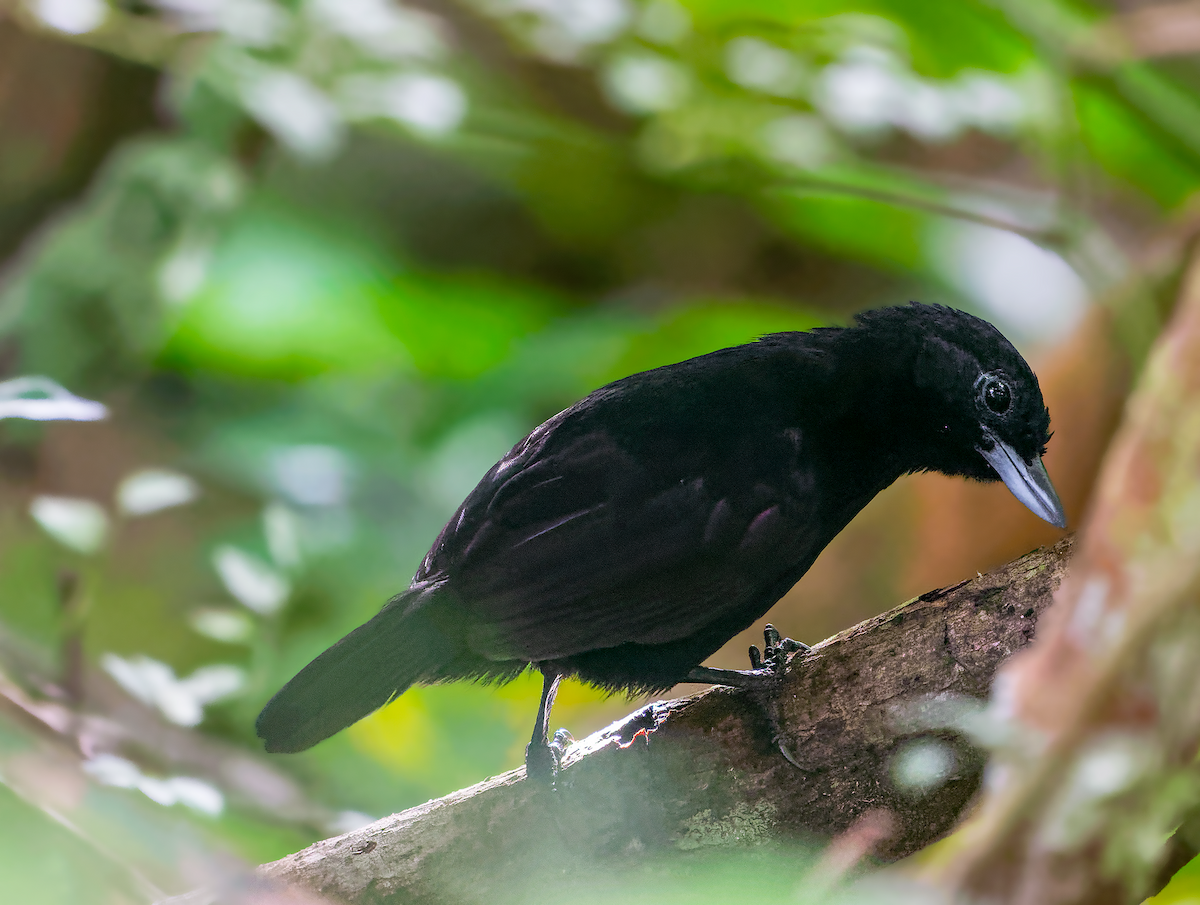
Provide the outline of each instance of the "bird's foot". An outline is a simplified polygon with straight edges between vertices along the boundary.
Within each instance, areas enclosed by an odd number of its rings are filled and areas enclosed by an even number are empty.
[[[767,672],[778,680],[782,679],[786,673],[789,656],[796,652],[807,653],[811,648],[807,645],[790,638],[782,637],[772,624],[766,624],[764,628],[764,648],[762,652],[752,644],[749,649],[749,658],[753,670]],[[760,700],[770,727],[773,742],[785,759],[798,768],[801,766],[788,748],[780,720],[778,700],[773,696],[766,700]]]
[[[561,767],[562,759],[567,749],[574,739],[570,732],[563,727],[555,732],[552,740],[539,744],[531,743],[526,747],[525,758],[527,779],[553,786]]]
[[[753,672],[768,671],[780,677],[785,673],[789,655],[796,652],[808,652],[811,648],[807,645],[790,638],[782,637],[772,624],[766,624],[764,628],[764,649],[760,652],[757,646],[751,645],[749,649],[749,658]]]
[[[569,747],[575,740],[572,734],[565,728],[559,728],[555,733],[550,743],[551,750],[555,752],[556,760],[560,766],[563,757]]]
[[[775,688],[786,673],[789,656],[796,652],[808,652],[809,646],[789,638],[782,638],[773,625],[767,624],[764,630],[765,652],[760,652],[756,646],[750,646],[751,670],[722,669],[702,666],[694,668],[688,673],[686,681],[751,689]]]
[[[769,623],[764,630],[764,651],[752,645],[749,652],[752,669],[747,671],[697,667],[688,674],[688,681],[725,685],[747,689],[751,697],[758,702],[767,719],[773,742],[785,759],[797,767],[802,767],[788,748],[780,719],[778,691],[782,680],[786,674],[789,656],[794,653],[810,651],[809,645],[784,637]]]

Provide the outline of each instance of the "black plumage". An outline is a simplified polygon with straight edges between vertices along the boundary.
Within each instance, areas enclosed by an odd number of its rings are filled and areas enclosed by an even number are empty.
[[[527,761],[531,770],[547,771],[546,722],[558,676],[571,675],[612,690],[661,691],[689,678],[746,683],[757,674],[696,669],[725,642],[763,616],[804,574],[822,550],[869,500],[904,473],[929,470],[986,481],[1003,480],[1036,514],[1062,526],[1063,513],[1039,459],[1049,438],[1049,419],[1035,375],[1012,345],[988,322],[953,309],[915,304],[860,314],[856,326],[780,334],[618,380],[596,391],[535,429],[487,473],[444,528],[405,592],[303,669],[265,706],[256,726],[269,751],[301,751],[372,712],[411,685],[457,679],[508,680],[533,663],[546,677],[546,690]]]

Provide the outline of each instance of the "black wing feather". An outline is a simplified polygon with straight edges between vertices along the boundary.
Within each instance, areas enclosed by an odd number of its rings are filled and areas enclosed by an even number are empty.
[[[695,453],[681,448],[670,457],[644,457],[607,430],[573,431],[571,420],[561,417],[547,424],[497,464],[453,518],[417,578],[426,581],[444,573],[466,630],[466,643],[476,654],[491,659],[549,660],[629,642],[656,644],[679,640],[740,610],[798,561],[815,555],[819,539],[810,526],[809,512],[788,489],[757,481],[759,469],[726,468],[723,486],[704,479]],[[703,443],[710,474],[712,450],[728,447],[730,456],[772,467],[779,456],[796,456],[796,437],[777,437],[774,450],[757,447],[752,457],[738,447],[736,433]]]

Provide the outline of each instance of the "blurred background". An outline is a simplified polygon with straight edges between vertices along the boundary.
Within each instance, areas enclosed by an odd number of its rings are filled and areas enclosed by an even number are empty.
[[[1054,421],[1047,466],[1076,525],[1130,381],[1170,309],[1184,254],[1200,221],[1200,6],[1135,0],[368,0],[0,0],[0,378],[0,578],[0,883],[11,902],[143,903],[520,765],[541,683],[527,676],[502,689],[457,685],[416,690],[304,755],[267,758],[252,732],[256,711],[298,668],[404,588],[440,526],[487,468],[532,427],[606,381],[776,331],[848,322],[858,310],[915,299],[963,307],[995,322],[1035,365]],[[924,475],[903,479],[864,511],[769,618],[789,635],[811,643],[912,596],[988,569],[1059,536],[998,487]],[[636,706],[566,683],[554,720],[581,738]],[[759,628],[732,642],[712,664],[741,667]]]

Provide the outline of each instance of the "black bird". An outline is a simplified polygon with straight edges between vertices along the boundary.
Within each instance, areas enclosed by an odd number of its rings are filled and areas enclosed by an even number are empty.
[[[274,696],[256,720],[268,752],[302,751],[369,714],[414,684],[463,679],[507,682],[532,665],[544,675],[544,691],[526,761],[529,775],[554,775],[560,754],[548,741],[549,713],[560,676],[573,676],[610,690],[661,692],[682,681],[750,685],[774,680],[774,669],[716,670],[699,665],[733,636],[763,616],[805,573],[821,551],[874,496],[906,472],[930,471],[1004,483],[1035,515],[1064,528],[1063,509],[1040,460],[1050,435],[1049,418],[1035,375],[1014,347],[988,322],[952,308],[915,304],[864,312],[853,327],[782,333],[612,382],[540,425],[491,468],[445,526],[407,589],[388,602],[378,614],[317,657]],[[768,636],[770,658],[800,647]]]

